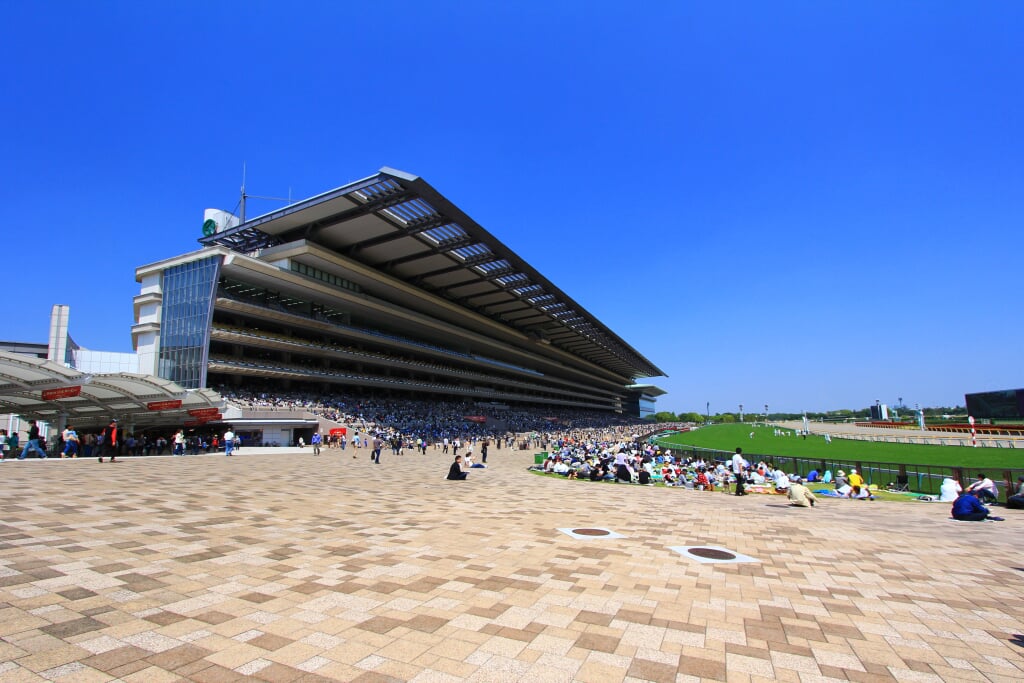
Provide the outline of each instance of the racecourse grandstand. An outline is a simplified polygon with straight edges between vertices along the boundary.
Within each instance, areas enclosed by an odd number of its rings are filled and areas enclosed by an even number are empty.
[[[419,177],[384,168],[375,175],[253,219],[207,220],[199,250],[139,267],[133,338],[142,371],[175,381],[186,388],[271,386],[282,392],[346,393],[377,397],[469,402],[496,410],[547,406],[637,416],[653,412],[654,398],[662,392],[651,385],[635,385],[636,378],[663,376],[663,372]]]

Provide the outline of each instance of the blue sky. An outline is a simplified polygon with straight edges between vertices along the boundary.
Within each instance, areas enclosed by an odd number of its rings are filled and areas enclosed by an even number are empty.
[[[1,91],[0,208],[5,263],[0,339],[45,342],[51,304],[70,303],[72,335],[86,348],[130,351],[135,267],[196,248],[204,207],[234,208],[245,161],[250,193],[305,198],[391,166],[423,177],[668,374],[652,381],[668,391],[658,406],[673,411],[787,410],[858,408],[874,403],[962,404],[964,392],[1024,386],[1020,305],[1024,207],[1024,50],[1024,3],[1014,2],[543,2],[328,2],[39,3],[6,2],[0,42],[5,84]],[[250,217],[278,205],[252,202]]]

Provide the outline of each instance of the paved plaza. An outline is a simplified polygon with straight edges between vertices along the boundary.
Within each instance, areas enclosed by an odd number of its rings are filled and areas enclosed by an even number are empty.
[[[824,500],[814,509],[791,509],[782,498],[570,481],[529,474],[532,452],[492,451],[488,470],[474,470],[466,482],[445,482],[449,455],[383,455],[381,466],[369,462],[369,451],[277,452],[128,459],[117,465],[92,460],[4,461],[0,469],[0,681],[238,681],[587,681],[1020,681],[1024,676],[1024,515],[1004,510],[1005,523],[949,522],[947,504]]]

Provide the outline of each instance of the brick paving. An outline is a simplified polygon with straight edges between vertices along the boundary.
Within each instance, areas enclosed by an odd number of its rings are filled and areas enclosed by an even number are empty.
[[[384,455],[378,467],[362,452],[287,453],[136,459],[113,465],[84,460],[3,462],[0,470],[0,681],[261,681],[291,683],[322,681],[726,681],[1020,681],[1024,676],[1024,515],[1005,510],[1006,523],[949,522],[947,504],[823,500],[815,509],[791,509],[780,496],[740,497],[683,490],[567,481],[528,474],[529,452],[492,451],[490,470],[474,470],[466,482],[444,482],[448,456]],[[704,545],[728,549],[759,561],[704,565],[669,548]],[[610,529],[623,537],[569,536],[564,529]]]

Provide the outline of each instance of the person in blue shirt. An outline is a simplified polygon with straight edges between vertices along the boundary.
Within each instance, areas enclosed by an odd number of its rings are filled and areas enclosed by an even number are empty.
[[[989,510],[978,500],[976,492],[972,491],[965,491],[953,502],[952,509],[952,518],[962,521],[982,521],[989,517]]]
[[[318,430],[312,435],[311,440],[315,456],[320,455],[322,437]]]

